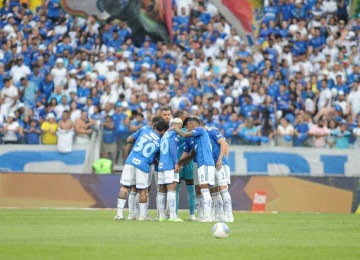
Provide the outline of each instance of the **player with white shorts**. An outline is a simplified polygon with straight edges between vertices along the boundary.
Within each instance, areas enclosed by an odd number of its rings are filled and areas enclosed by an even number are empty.
[[[180,167],[178,163],[177,152],[178,154],[178,145],[179,139],[178,135],[175,131],[169,130],[162,136],[160,146],[160,156],[158,168],[158,177],[159,191],[157,195],[157,201],[159,216],[159,221],[163,221],[167,220],[165,214],[166,204],[166,200],[168,201],[170,216],[169,221],[177,222],[184,221],[177,217],[176,210],[176,188],[179,181],[179,175]],[[179,118],[175,118],[172,122],[173,128],[180,128],[184,122]]]
[[[191,132],[184,132],[179,129],[173,129],[181,136],[187,138],[192,137],[194,138],[194,142],[195,160],[198,166],[197,173],[194,177],[194,184],[195,180],[199,185],[201,189],[201,193],[203,200],[204,218],[203,216],[202,222],[211,222],[211,214],[212,200],[210,194],[209,187],[214,184],[215,165],[213,160],[210,139],[208,134],[205,128],[201,126],[201,121],[196,118],[189,118],[188,123],[188,130]]]
[[[216,162],[215,182],[215,186],[212,188],[210,190],[213,202],[213,208],[212,217],[217,221],[222,221],[233,222],[232,205],[231,197],[228,191],[228,184],[230,181],[230,171],[228,159],[225,155],[228,147],[224,137],[218,129],[214,127],[207,127],[207,131],[209,135],[212,147],[212,154],[215,164]]]
[[[128,193],[132,185],[135,185],[137,190],[139,191],[139,207],[140,215],[139,220],[145,220],[147,215],[147,189],[149,185],[150,171],[150,167],[160,149],[160,139],[162,134],[168,129],[168,125],[163,121],[159,121],[154,128],[144,127],[139,130],[127,138],[127,143],[135,143],[125,163],[124,169],[122,174],[120,183],[122,184],[119,194],[117,205],[118,209],[114,220],[120,220],[124,219],[123,214],[123,209],[124,209]]]

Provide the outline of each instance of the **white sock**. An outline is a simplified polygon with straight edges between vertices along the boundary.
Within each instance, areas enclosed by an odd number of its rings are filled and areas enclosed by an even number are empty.
[[[174,191],[168,191],[167,194],[167,199],[169,207],[170,215],[170,219],[176,219],[177,215],[176,214],[176,192]]]
[[[202,195],[198,195],[200,196],[196,196],[195,199],[196,208],[198,213],[198,218],[202,218],[203,216],[203,199]]]
[[[123,217],[123,210],[125,206],[126,201],[127,200],[123,199],[118,198],[117,203],[117,216]]]
[[[215,211],[217,200],[216,193],[212,193],[210,194],[211,196],[212,201],[211,208],[211,219],[214,220],[215,220]]]
[[[140,217],[139,219],[145,220],[147,216],[146,215],[146,211],[147,203],[139,203]]]
[[[203,195],[204,204],[203,209],[204,207],[204,217],[208,219],[211,218],[211,210],[212,200],[210,194],[209,189],[201,189],[202,197]]]
[[[216,199],[215,208],[215,219],[218,220],[223,220],[224,218],[224,211],[223,207],[224,207],[222,198],[219,192],[217,192],[216,194],[215,201]]]
[[[136,216],[136,219],[139,219],[140,214],[139,203],[139,193],[136,194],[135,203],[135,207],[134,212]]]
[[[165,218],[165,214],[166,200],[166,193],[158,192],[157,195],[157,202],[159,218]]]
[[[136,192],[131,191],[128,198],[129,211],[129,215],[133,215],[135,214],[134,210],[135,212],[135,204],[136,196]]]
[[[227,215],[232,215],[232,202],[230,194],[227,189],[225,190],[223,190],[219,193],[221,193],[222,201],[223,199],[224,213]]]

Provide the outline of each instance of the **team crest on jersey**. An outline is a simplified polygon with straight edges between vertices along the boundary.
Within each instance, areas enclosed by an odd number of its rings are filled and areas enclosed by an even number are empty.
[[[141,160],[134,158],[133,157],[132,161],[134,164],[139,165],[141,164]]]

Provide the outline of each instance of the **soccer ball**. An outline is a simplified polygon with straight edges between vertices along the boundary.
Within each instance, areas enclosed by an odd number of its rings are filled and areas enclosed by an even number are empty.
[[[227,224],[223,223],[224,222],[219,222],[214,225],[212,229],[213,236],[216,238],[223,239],[228,237],[229,235],[230,230]]]

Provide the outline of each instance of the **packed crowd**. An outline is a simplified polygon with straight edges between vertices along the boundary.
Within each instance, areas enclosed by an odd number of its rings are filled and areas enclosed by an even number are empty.
[[[264,16],[258,35],[253,46],[249,46],[207,0],[173,0],[173,42],[169,45],[146,38],[142,46],[134,46],[131,31],[126,22],[110,19],[103,23],[91,15],[86,19],[65,14],[61,9],[58,0],[48,0],[34,11],[18,1],[6,0],[0,12],[0,37],[1,41],[0,60],[0,124],[3,143],[42,144],[56,144],[58,129],[74,130],[76,143],[87,143],[95,126],[104,126],[104,148],[121,144],[129,134],[147,124],[153,115],[159,115],[161,107],[168,105],[172,107],[173,111],[182,110],[205,121],[207,125],[219,128],[231,144],[330,147],[341,148],[360,147],[360,58],[359,49],[360,15],[352,19],[348,16],[349,4],[347,0],[312,1],[290,0],[265,1]]]

